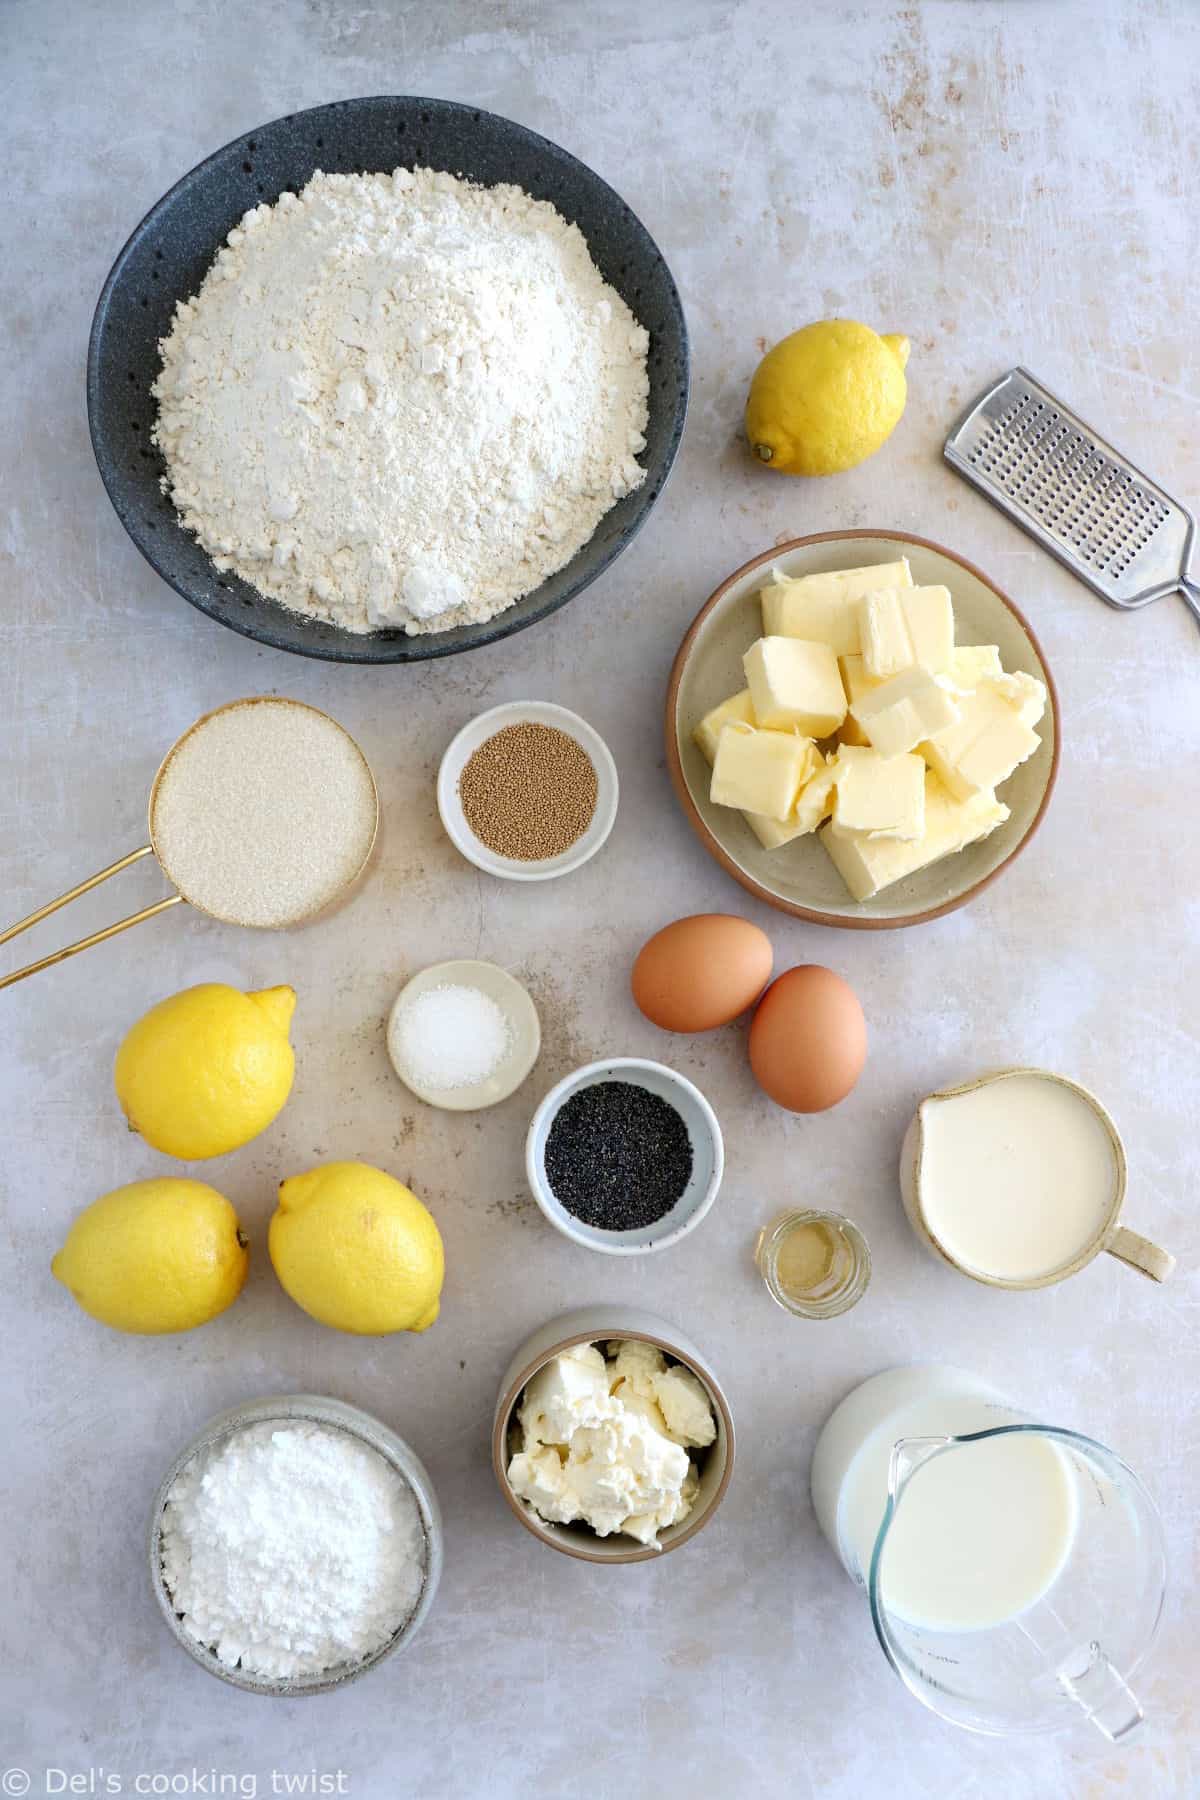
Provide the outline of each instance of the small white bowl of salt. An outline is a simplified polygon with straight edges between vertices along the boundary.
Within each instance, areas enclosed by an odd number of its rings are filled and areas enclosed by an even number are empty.
[[[532,1000],[522,984],[500,966],[481,960],[454,960],[428,967],[412,978],[399,993],[387,1020],[387,1052],[399,1078],[419,1100],[446,1110],[467,1111],[491,1107],[509,1097],[528,1078],[541,1049],[540,1021]]]

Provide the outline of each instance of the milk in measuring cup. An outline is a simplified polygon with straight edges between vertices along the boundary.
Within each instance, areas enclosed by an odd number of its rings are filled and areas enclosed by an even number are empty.
[[[1019,1434],[952,1448],[920,1467],[900,1502],[880,1566],[880,1595],[888,1611],[918,1628],[950,1632],[983,1630],[1020,1616],[1049,1592],[1070,1554],[1077,1514],[1075,1478],[1059,1448],[1042,1437]],[[819,1435],[812,1466],[812,1499],[823,1532],[854,1580],[864,1587],[887,1499],[889,1465],[894,1444],[902,1439],[954,1436],[1028,1422],[1006,1400],[976,1377],[943,1365],[920,1365],[889,1370],[866,1381],[837,1407]]]

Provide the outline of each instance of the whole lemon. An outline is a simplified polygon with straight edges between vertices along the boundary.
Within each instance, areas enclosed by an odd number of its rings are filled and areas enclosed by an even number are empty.
[[[115,1067],[116,1094],[131,1126],[154,1148],[184,1160],[207,1159],[240,1147],[261,1133],[281,1111],[291,1091],[295,1058],[287,1036],[297,997],[286,985],[248,994],[224,984],[210,983],[188,988],[153,1007],[131,1028],[118,1050]]]
[[[444,1271],[443,1243],[431,1213],[406,1186],[382,1171],[360,1161],[332,1162],[281,1183],[278,1207],[269,1224],[269,1251],[277,1276],[288,1295],[316,1320],[341,1331],[367,1335],[426,1330],[437,1318]]]
[[[243,1287],[249,1262],[246,1241],[231,1203],[213,1188],[198,1180],[164,1177],[129,1184],[105,1194],[78,1215],[50,1269],[86,1313],[115,1329],[140,1335],[186,1331],[207,1322],[230,1306]]]
[[[850,320],[827,320],[808,325],[779,342],[763,357],[752,379],[745,414],[745,429],[752,451],[768,468],[794,475],[821,476],[850,469],[880,449],[903,415],[907,391],[904,371],[910,347],[906,336],[878,335],[867,326]]]

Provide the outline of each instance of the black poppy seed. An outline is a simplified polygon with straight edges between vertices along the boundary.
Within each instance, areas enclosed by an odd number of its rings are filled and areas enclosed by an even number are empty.
[[[612,1080],[585,1087],[569,1097],[556,1114],[547,1137],[544,1161],[549,1186],[564,1209],[582,1222],[602,1230],[622,1231],[642,1229],[665,1217],[684,1192],[692,1175],[693,1157],[687,1126],[674,1105],[634,1083]]]

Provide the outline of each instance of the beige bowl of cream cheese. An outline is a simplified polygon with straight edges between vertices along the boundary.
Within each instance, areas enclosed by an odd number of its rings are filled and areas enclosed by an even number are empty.
[[[1099,1100],[1082,1085],[1049,1071],[1012,1066],[937,1092],[922,1100],[903,1140],[900,1171],[903,1204],[917,1237],[935,1256],[973,1279],[993,1286],[1023,1290],[1051,1285],[1074,1275],[1104,1250],[1155,1281],[1165,1281],[1174,1267],[1174,1257],[1120,1222],[1127,1186],[1127,1158],[1117,1127]]]
[[[630,1306],[590,1306],[555,1317],[524,1341],[514,1354],[502,1379],[493,1423],[492,1458],[498,1484],[514,1514],[532,1535],[553,1549],[585,1561],[600,1563],[630,1563],[654,1560],[692,1539],[710,1520],[727,1491],[734,1464],[734,1426],[727,1399],[705,1357],[686,1335],[649,1311]],[[517,1414],[528,1384],[555,1359],[583,1345],[605,1347],[616,1343],[646,1345],[699,1380],[709,1404],[716,1429],[712,1443],[689,1452],[698,1480],[690,1509],[684,1518],[657,1530],[657,1543],[641,1543],[618,1528],[603,1536],[582,1520],[558,1524],[542,1518],[532,1504],[518,1495],[509,1474],[512,1458],[523,1448],[523,1431]]]

